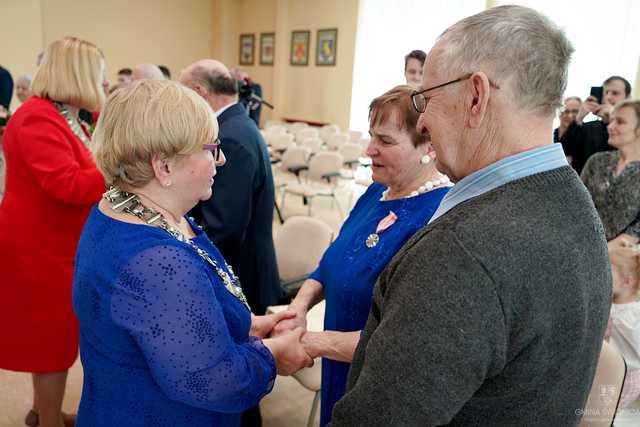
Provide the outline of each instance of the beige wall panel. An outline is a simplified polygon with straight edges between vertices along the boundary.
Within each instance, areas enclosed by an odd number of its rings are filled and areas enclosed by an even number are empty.
[[[355,47],[356,30],[358,18],[358,0],[327,0],[323,1],[305,0],[289,0],[289,33],[285,36],[290,39],[292,30],[311,30],[311,40],[309,66],[290,66],[287,60],[286,96],[281,115],[324,121],[337,124],[342,128],[347,128],[349,121]],[[336,66],[315,66],[317,36],[317,30],[324,28],[338,28]]]
[[[102,48],[106,56],[108,77],[112,83],[115,82],[117,70],[123,67],[129,67],[145,62],[167,65],[175,78],[180,69],[198,59],[210,56],[213,48],[212,13],[212,0],[87,0],[83,1],[69,0],[42,0],[42,26],[44,41],[47,43],[67,35],[73,35],[89,40]]]
[[[231,66],[238,64],[239,37],[240,33],[251,33],[256,35],[256,57],[254,66],[243,66],[256,81],[262,85],[265,100],[273,101],[276,107],[274,112],[263,108],[263,121],[270,118],[291,117],[335,123],[344,128],[348,127],[349,119],[358,8],[358,0],[240,0],[238,27],[233,39],[234,58],[227,64]],[[338,28],[337,53],[337,66],[315,66],[317,30],[323,28]],[[290,66],[289,59],[291,34],[293,30],[311,30],[309,66]],[[259,64],[260,32],[276,32],[275,66],[266,66]]]
[[[41,0],[4,0],[1,2],[2,8],[0,15],[0,65],[9,70],[15,80],[21,74],[33,74],[36,68],[36,56],[42,49],[43,39],[41,13]],[[14,96],[12,106],[17,108],[17,102]]]

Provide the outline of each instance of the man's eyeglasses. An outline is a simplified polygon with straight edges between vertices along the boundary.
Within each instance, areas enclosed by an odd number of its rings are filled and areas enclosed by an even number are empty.
[[[203,149],[211,151],[216,162],[219,161],[220,157],[220,153],[221,151],[220,146],[221,142],[219,138],[215,138],[217,139],[211,144],[203,144]]]
[[[425,113],[427,105],[429,101],[429,97],[425,96],[424,93],[459,82],[463,81],[471,77],[472,73],[470,73],[451,81],[432,87],[418,91],[413,92],[411,96],[413,105],[415,109],[418,113]]]

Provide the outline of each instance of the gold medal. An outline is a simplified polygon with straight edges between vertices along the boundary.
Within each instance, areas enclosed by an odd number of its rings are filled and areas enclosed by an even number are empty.
[[[366,246],[369,248],[375,247],[378,243],[380,239],[379,235],[377,233],[373,233],[368,236],[365,242]]]

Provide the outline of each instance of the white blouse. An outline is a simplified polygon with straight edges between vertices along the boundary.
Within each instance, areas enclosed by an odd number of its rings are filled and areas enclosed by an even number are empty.
[[[622,304],[612,304],[610,315],[611,333],[609,342],[614,345],[624,358],[627,364],[629,370],[636,370],[640,369],[640,302],[634,302]]]

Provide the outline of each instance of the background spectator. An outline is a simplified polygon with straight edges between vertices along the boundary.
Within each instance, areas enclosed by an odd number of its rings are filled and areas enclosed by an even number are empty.
[[[31,87],[30,89],[32,78],[30,75],[26,74],[27,75],[22,75],[18,77],[15,84],[15,88],[16,96],[20,102],[20,103],[24,103],[28,98],[32,96]]]
[[[102,85],[105,67],[103,54],[95,45],[72,36],[52,43],[47,49],[32,83],[33,96],[18,109],[9,122],[3,140],[7,169],[7,185],[0,209],[0,268],[2,272],[3,296],[0,300],[0,334],[3,338],[3,348],[0,352],[0,368],[33,373],[34,405],[26,419],[27,425],[60,426],[63,420],[61,410],[68,368],[72,366],[78,355],[78,323],[71,306],[71,286],[77,242],[91,206],[99,200],[105,189],[104,179],[95,164],[88,148],[89,135],[78,121],[78,110],[82,108],[92,111],[99,110],[105,99]],[[64,417],[65,425],[73,425],[73,417]]]
[[[422,83],[423,68],[426,57],[426,53],[421,50],[414,50],[405,56],[405,66],[404,71],[406,82],[406,84],[413,86],[415,88],[419,87]]]
[[[561,139],[563,147],[567,152],[571,153],[572,161],[572,167],[580,174],[589,157],[598,152],[611,150],[615,148],[608,144],[608,134],[607,127],[611,110],[616,103],[629,97],[631,92],[631,86],[627,80],[619,76],[612,76],[604,81],[602,104],[599,104],[595,97],[589,96],[582,104],[574,123],[570,124]],[[590,113],[596,114],[601,120],[583,123],[584,118]]]
[[[131,77],[131,81],[135,81],[143,79],[149,79],[164,80],[165,78],[162,72],[158,66],[154,64],[147,63],[143,64],[140,64],[134,67],[132,71]]]

